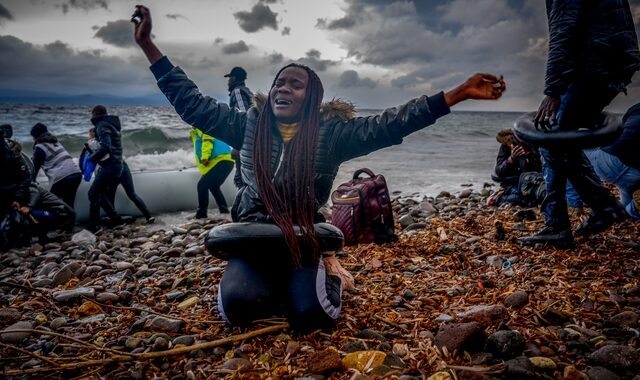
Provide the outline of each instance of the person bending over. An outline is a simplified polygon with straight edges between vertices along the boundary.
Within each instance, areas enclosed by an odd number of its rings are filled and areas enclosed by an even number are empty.
[[[317,209],[328,201],[334,179],[341,163],[391,145],[400,144],[407,135],[424,128],[450,112],[450,107],[467,99],[498,99],[506,88],[504,81],[491,74],[475,74],[450,92],[416,98],[396,108],[389,108],[377,116],[355,117],[353,112],[335,113],[336,108],[345,109],[345,105],[334,102],[322,104],[323,85],[316,73],[308,67],[294,63],[285,66],[277,72],[264,105],[241,112],[200,93],[196,86],[179,67],[174,67],[166,56],[162,54],[151,38],[151,15],[148,8],[138,5],[135,12],[143,20],[135,26],[135,39],[148,59],[159,87],[184,121],[196,128],[240,150],[245,186],[238,192],[232,211],[232,221],[275,223],[282,231],[289,249],[286,257],[256,252],[256,256],[231,256],[219,285],[218,305],[222,318],[234,325],[244,326],[256,319],[285,314],[294,328],[305,331],[332,326],[341,311],[341,292],[345,284],[339,275],[339,264],[335,257],[322,260],[313,223],[325,221]],[[299,226],[301,233],[297,237],[293,225]]]
[[[71,207],[74,208],[76,193],[82,179],[81,172],[74,162],[71,156],[54,135],[49,132],[47,126],[41,123],[37,123],[32,128],[30,132],[34,140],[33,153],[32,161],[34,166],[34,171],[32,180],[35,181],[41,167],[49,179],[50,187],[50,192],[60,198]]]

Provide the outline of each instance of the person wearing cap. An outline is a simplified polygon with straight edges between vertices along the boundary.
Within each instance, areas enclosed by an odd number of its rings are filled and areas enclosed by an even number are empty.
[[[228,105],[232,108],[236,108],[245,113],[252,105],[253,94],[249,88],[244,84],[247,77],[247,72],[241,67],[234,67],[229,73],[224,76],[228,78],[228,87],[230,100]],[[239,189],[245,185],[241,174],[241,164],[238,150],[232,149],[231,156],[235,160],[236,170],[234,177],[234,184]]]
[[[78,167],[73,160],[71,156],[54,135],[49,132],[47,126],[41,123],[37,123],[32,128],[30,133],[34,140],[32,161],[34,166],[33,176],[32,180],[35,181],[38,175],[39,170],[42,169],[49,180],[50,186],[50,192],[57,196],[73,209],[74,206],[76,194],[82,178],[82,174]]]

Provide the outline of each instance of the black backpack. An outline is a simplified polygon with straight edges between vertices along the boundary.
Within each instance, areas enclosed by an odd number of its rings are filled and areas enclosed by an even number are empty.
[[[28,218],[23,215],[15,209],[11,208],[0,222],[0,251],[6,251],[12,248],[29,246],[31,243],[31,233],[32,225]]]
[[[543,175],[539,172],[525,172],[520,175],[519,180],[518,187],[521,197],[522,204],[526,206],[533,206],[541,203],[546,195],[546,187]]]

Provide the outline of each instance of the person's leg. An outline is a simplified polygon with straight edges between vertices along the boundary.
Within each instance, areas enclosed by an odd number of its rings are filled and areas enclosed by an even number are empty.
[[[81,181],[82,177],[80,173],[75,173],[77,174],[72,174],[60,180],[52,185],[49,191],[61,199],[71,207],[73,208],[74,206],[77,190]]]
[[[570,181],[567,181],[566,186],[566,200],[569,208],[578,209],[582,209],[584,206],[582,200]]]
[[[98,170],[88,192],[89,204],[89,221],[86,229],[95,230],[100,224],[100,199],[104,190],[107,185],[108,180],[108,176],[104,174],[104,170],[102,168]]]
[[[136,206],[142,213],[146,220],[151,220],[151,215],[146,205],[142,199],[135,193],[135,188],[133,183],[133,179],[130,171],[128,165],[124,161],[122,173],[120,177],[120,184],[123,188],[127,196]]]
[[[223,213],[227,213],[229,212],[225,197],[220,188],[232,170],[233,168],[233,163],[230,161],[222,161],[215,166],[208,174],[212,174],[209,180],[209,184],[208,188],[215,200],[220,212]]]
[[[340,314],[341,306],[342,281],[338,275],[326,273],[324,260],[318,260],[317,264],[305,264],[301,269],[293,270],[290,276],[288,288],[289,295],[290,313],[289,317],[291,326],[303,332],[312,331],[316,329],[331,327]]]
[[[110,219],[112,225],[122,224],[122,220],[116,211],[113,204],[109,198],[111,193],[115,193],[115,188],[117,188],[122,170],[122,164],[111,164],[103,167],[101,170],[102,175],[104,175],[104,180],[103,182],[104,186],[101,190],[99,196],[100,205]]]
[[[200,179],[197,184],[197,192],[198,206],[195,217],[198,219],[203,218],[207,218],[208,209],[209,201],[209,176],[211,175],[211,171],[200,177]]]
[[[256,319],[268,318],[282,313],[283,287],[281,283],[283,277],[279,270],[268,263],[262,262],[253,262],[241,257],[233,257],[229,260],[218,289],[218,310],[222,318],[234,326],[246,326]]]

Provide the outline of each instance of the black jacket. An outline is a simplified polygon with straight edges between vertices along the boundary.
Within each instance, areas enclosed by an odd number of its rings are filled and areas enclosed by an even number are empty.
[[[504,185],[517,184],[521,173],[528,172],[542,172],[542,167],[539,152],[534,148],[529,148],[533,150],[528,155],[520,157],[512,162],[508,159],[511,155],[511,148],[505,144],[501,144],[496,161],[495,174],[492,179]]]
[[[432,97],[422,96],[396,108],[387,109],[380,115],[361,117],[355,117],[353,105],[338,101],[330,102],[323,107],[323,111],[331,109],[335,112],[322,112],[318,142],[315,152],[315,204],[316,210],[328,201],[334,179],[342,162],[367,154],[382,148],[401,143],[404,137],[434,123],[436,119],[450,112],[444,100],[444,94],[440,93]],[[181,117],[185,122],[222,141],[234,148],[240,150],[241,170],[245,186],[239,190],[233,209],[233,221],[258,221],[267,222],[271,220],[259,195],[253,165],[253,147],[259,111],[257,107],[250,108],[248,112],[241,112],[200,93],[196,86],[181,69],[174,66],[164,57],[151,67],[160,88]],[[274,125],[271,154],[271,160],[275,172],[284,148],[283,139]]]
[[[248,87],[246,87],[245,83],[241,82],[232,89],[229,93],[229,106],[232,108],[237,108],[241,111],[248,111],[252,103],[253,94]]]
[[[123,153],[121,137],[121,126],[119,118],[117,116],[109,115],[104,115],[90,120],[96,128],[96,138],[100,144],[100,148],[93,152],[89,158],[90,161],[104,165],[116,162],[122,163]],[[99,161],[107,154],[111,155],[106,161]]]
[[[634,72],[640,68],[640,53],[638,49],[638,41],[628,1],[624,0],[546,0],[546,4],[549,27],[549,47],[544,94],[557,97],[566,91],[570,83],[583,80],[604,85],[621,82],[627,84]]]
[[[29,187],[32,175],[29,166],[26,161],[19,148],[13,149],[4,138],[0,138],[0,210],[10,206],[13,201],[16,201],[23,205],[27,203],[29,196]]]

